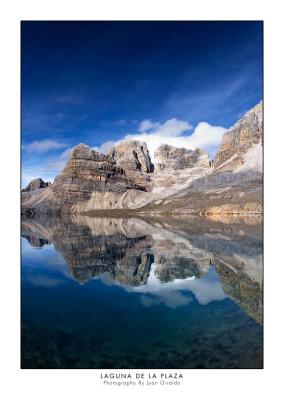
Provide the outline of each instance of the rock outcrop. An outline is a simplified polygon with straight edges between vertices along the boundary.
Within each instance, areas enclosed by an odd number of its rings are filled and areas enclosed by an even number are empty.
[[[124,141],[117,145],[112,148],[109,153],[119,166],[121,166],[126,173],[137,172],[148,173],[153,172],[154,168],[149,153],[146,143],[141,142],[133,140]]]
[[[262,101],[249,111],[231,128],[224,134],[221,144],[214,161],[215,168],[219,167],[223,164],[225,164],[223,170],[226,171],[232,170],[243,164],[243,157],[253,145],[263,142],[263,105]]]
[[[155,169],[158,170],[173,170],[171,171],[182,170],[187,168],[200,167],[209,167],[209,157],[207,153],[201,149],[191,150],[183,148],[179,148],[165,144],[159,147],[155,152]]]
[[[39,189],[45,188],[52,184],[49,182],[45,182],[40,178],[36,178],[29,183],[26,188],[22,189],[22,192],[30,192]]]
[[[116,163],[119,166],[124,170],[126,175],[134,181],[137,185],[142,186],[149,191],[152,187],[150,174],[154,171],[154,165],[152,164],[150,156],[146,143],[140,142],[141,141],[128,140],[120,143],[113,147],[109,152],[112,158]]]

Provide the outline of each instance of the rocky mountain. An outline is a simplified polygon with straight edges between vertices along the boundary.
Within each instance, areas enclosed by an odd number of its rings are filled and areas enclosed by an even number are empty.
[[[72,149],[70,153],[68,162],[63,170],[55,179],[52,185],[48,186],[45,191],[30,191],[30,197],[22,197],[22,205],[25,210],[33,210],[36,212],[72,212],[72,207],[78,203],[85,203],[92,198],[94,193],[99,193],[101,196],[99,201],[106,197],[107,204],[105,208],[111,208],[115,206],[117,196],[120,196],[131,189],[144,192],[145,188],[136,183],[133,179],[126,175],[125,171],[116,163],[115,159],[108,154],[104,154],[96,151],[84,144],[79,144]]]
[[[208,173],[198,176],[190,182],[183,189],[177,191],[166,198],[156,199],[142,207],[144,212],[167,213],[196,213],[204,215],[215,214],[262,213],[263,209],[263,179],[262,168],[263,136],[263,115],[262,102],[261,102],[247,113],[230,129],[224,134],[223,139],[214,161],[213,166]]]
[[[145,213],[196,213],[201,214],[262,213],[262,143],[263,139],[262,112],[262,102],[247,113],[231,128],[225,134],[212,166],[208,154],[201,149],[191,150],[162,144],[155,152],[154,163],[152,161],[146,144],[138,141],[125,141],[116,145],[106,155],[94,150],[84,144],[79,144],[71,150],[68,162],[63,170],[55,179],[51,186],[39,179],[30,183],[22,194],[22,212],[39,213],[87,213],[102,210],[128,210]]]
[[[24,192],[30,192],[38,189],[45,188],[50,185],[51,185],[51,182],[44,182],[41,178],[37,178],[33,180],[27,185],[28,186],[21,191]]]

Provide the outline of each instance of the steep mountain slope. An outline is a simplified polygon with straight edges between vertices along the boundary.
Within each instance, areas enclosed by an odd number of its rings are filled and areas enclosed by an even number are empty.
[[[214,164],[216,169],[223,172],[228,171],[232,171],[243,164],[244,156],[250,148],[257,144],[263,144],[263,104],[262,101],[249,111],[231,128],[224,134],[220,147],[215,157]]]

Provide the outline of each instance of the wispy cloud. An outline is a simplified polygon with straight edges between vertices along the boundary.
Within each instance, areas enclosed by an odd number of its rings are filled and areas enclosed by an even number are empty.
[[[71,148],[69,147],[60,154],[50,154],[40,159],[36,158],[33,158],[23,164],[22,173],[22,187],[25,187],[32,180],[40,177],[45,181],[52,182],[57,174],[61,172],[65,166],[70,152]]]
[[[49,139],[46,139],[42,140],[37,140],[30,143],[22,146],[24,150],[25,150],[29,152],[38,152],[43,153],[47,152],[51,150],[56,150],[60,149],[65,148],[67,147],[66,143],[54,140]]]
[[[246,109],[252,107],[256,101],[256,94],[262,83],[262,78],[261,65],[253,61],[241,62],[238,71],[226,74],[222,77],[218,75],[214,77],[213,73],[208,65],[195,66],[188,71],[184,75],[180,75],[179,80],[176,84],[175,88],[164,101],[162,105],[164,111],[183,118],[188,116],[195,121],[202,118],[202,114],[208,120],[220,120],[229,121],[228,128],[235,118],[237,118],[240,111],[243,114]],[[194,82],[203,81],[205,76],[209,78],[205,85],[196,86]],[[228,71],[232,71],[234,67],[230,63],[226,65]],[[244,51],[239,55],[243,57]]]

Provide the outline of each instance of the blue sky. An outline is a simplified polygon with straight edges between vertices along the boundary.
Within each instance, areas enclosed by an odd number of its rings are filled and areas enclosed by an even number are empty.
[[[186,147],[204,147],[213,157],[224,131],[234,123],[248,110],[262,99],[262,22],[23,22],[21,38],[22,70],[22,154],[23,187],[34,177],[52,180],[64,165],[70,148],[80,142],[104,150],[117,141],[126,137],[146,140],[152,153],[159,143],[165,141]]]

